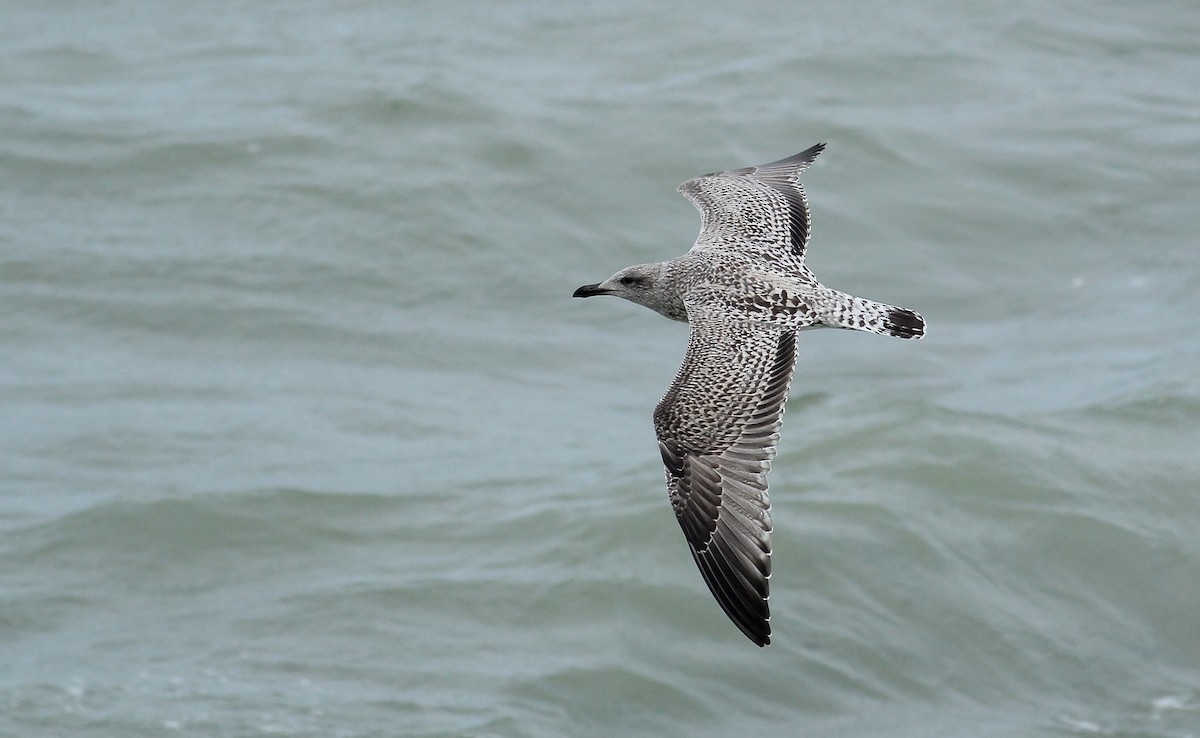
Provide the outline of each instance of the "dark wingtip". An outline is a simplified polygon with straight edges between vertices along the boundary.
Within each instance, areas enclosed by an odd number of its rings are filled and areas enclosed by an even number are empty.
[[[826,149],[826,142],[820,142],[807,149],[788,158],[797,161],[804,161],[811,162],[818,155]]]
[[[718,599],[729,618],[748,639],[760,648],[771,644],[771,629],[769,616],[760,619],[744,614],[736,616]]]
[[[894,308],[887,313],[887,327],[890,331],[890,335],[903,338],[911,338],[920,339],[925,335],[925,321],[919,314],[911,310],[900,308]]]
[[[821,142],[797,154],[757,167],[751,167],[740,170],[735,170],[729,173],[749,173],[757,171],[764,173],[772,170],[806,168],[825,148],[826,144]]]
[[[744,621],[732,618],[734,623],[749,640],[761,648],[771,644],[771,630],[769,618],[756,622],[752,621]]]

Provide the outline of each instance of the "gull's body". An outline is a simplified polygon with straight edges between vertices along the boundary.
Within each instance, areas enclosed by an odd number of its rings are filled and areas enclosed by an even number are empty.
[[[603,282],[578,288],[576,298],[610,293],[690,324],[689,344],[681,368],[653,414],[670,500],[702,576],[724,611],[746,636],[760,646],[769,644],[770,508],[766,477],[775,452],[795,362],[797,332],[808,327],[842,327],[907,338],[922,338],[925,322],[916,312],[851,296],[822,286],[804,264],[810,229],[808,203],[797,177],[825,147],[821,143],[800,154],[766,165],[709,174],[687,181],[679,189],[702,213],[702,229],[689,253],[668,261],[625,268]]]

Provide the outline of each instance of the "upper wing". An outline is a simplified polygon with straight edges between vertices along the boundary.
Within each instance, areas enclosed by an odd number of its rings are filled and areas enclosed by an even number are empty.
[[[747,637],[762,647],[770,642],[769,579],[771,571],[770,508],[766,477],[775,452],[795,360],[795,332],[730,320],[697,310],[690,310],[691,335],[682,367],[655,411],[654,420],[672,505],[703,577],[722,609]]]
[[[789,273],[801,271],[810,233],[810,215],[806,197],[798,177],[824,148],[823,142],[793,156],[763,165],[707,174],[684,182],[678,189],[700,212],[702,219],[701,231],[692,249],[729,248],[744,250]]]

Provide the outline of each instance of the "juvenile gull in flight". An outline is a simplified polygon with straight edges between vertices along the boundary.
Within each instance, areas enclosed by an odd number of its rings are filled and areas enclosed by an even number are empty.
[[[811,230],[808,204],[798,176],[825,147],[819,144],[803,152],[768,164],[708,174],[686,181],[678,189],[701,212],[701,232],[688,254],[663,262],[626,267],[603,282],[579,287],[572,296],[614,295],[647,307],[671,319],[690,323],[690,335],[683,363],[653,415],[670,500],[702,576],[726,615],[759,647],[770,643],[769,582],[771,571],[771,525],[767,475],[775,452],[796,358],[797,331],[822,327],[846,328],[905,338],[921,339],[926,328],[923,318],[913,311],[848,295],[821,285],[804,263]]]

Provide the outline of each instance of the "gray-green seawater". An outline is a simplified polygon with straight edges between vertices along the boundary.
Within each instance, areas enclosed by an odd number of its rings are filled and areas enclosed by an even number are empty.
[[[827,3],[158,3],[131,0],[109,3],[4,3],[0,33],[0,734],[7,736],[1200,736],[1200,85],[1200,14],[1193,2]],[[919,343],[835,330],[806,333],[772,482],[775,522],[774,645],[755,649],[719,611],[696,572],[667,501],[649,413],[681,360],[687,329],[625,302],[570,300],[572,289],[633,263],[669,258],[689,248],[700,221],[675,185],[705,171],[771,161],[824,140],[830,146],[806,176],[815,225],[809,264],[829,286],[922,311],[930,334]]]

